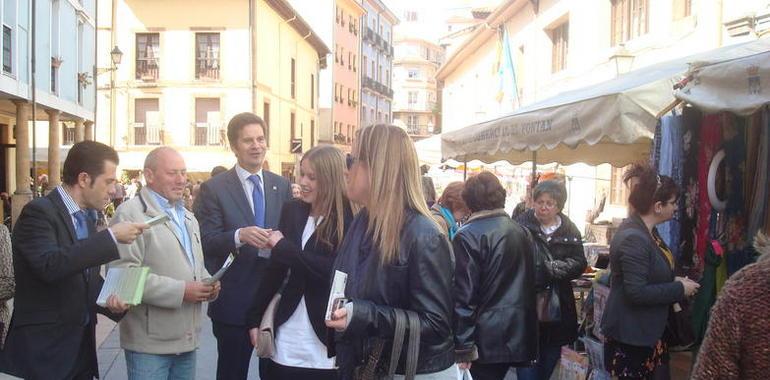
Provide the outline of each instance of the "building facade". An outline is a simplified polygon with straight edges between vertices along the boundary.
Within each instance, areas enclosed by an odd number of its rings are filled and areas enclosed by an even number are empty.
[[[393,47],[393,28],[399,21],[393,12],[380,0],[361,0],[366,12],[362,29],[363,38],[362,47],[361,76],[361,104],[360,125],[364,126],[379,123],[390,123],[392,119],[392,102],[393,98],[392,81],[394,48]]]
[[[452,131],[507,114],[519,107],[546,99],[559,93],[600,83],[639,68],[754,38],[770,28],[770,4],[748,0],[721,2],[682,0],[653,1],[649,0],[576,1],[564,0],[535,1],[523,0],[505,0],[454,51],[438,71],[437,79],[443,83],[442,98],[443,131]],[[614,168],[606,164],[594,167],[578,164],[566,168],[571,198],[581,197],[579,202],[572,202],[567,214],[582,217],[594,203],[591,198],[603,193],[607,195],[607,211],[615,216],[625,216],[627,194],[622,181],[623,168]],[[508,34],[508,46],[515,75],[515,101],[500,100],[501,81],[497,69],[502,48],[503,32]]]
[[[95,88],[93,78],[95,74],[95,0],[72,1],[48,0],[33,2],[26,0],[2,0],[0,10],[2,22],[0,92],[0,192],[12,193],[12,217],[14,221],[25,204],[32,199],[30,179],[46,173],[48,177],[48,190],[60,183],[62,139],[69,143],[93,136],[95,108]],[[31,172],[33,125],[35,126],[35,173]],[[32,69],[33,55],[35,63],[34,75]],[[33,88],[35,93],[33,106]]]
[[[319,86],[320,117],[321,121],[320,126],[319,141],[336,145],[345,151],[349,151],[353,137],[360,124],[359,119],[361,91],[361,56],[362,18],[366,11],[356,0],[323,0],[317,1],[291,0],[291,4],[297,9],[299,15],[305,18],[321,40],[333,50],[333,55],[328,58],[329,70],[321,74]]]
[[[329,49],[285,0],[258,0],[247,2],[224,0],[214,7],[201,3],[176,0],[153,2],[134,0],[100,0],[99,48],[103,50],[115,45],[124,52],[123,63],[100,80],[98,124],[107,126],[96,138],[114,146],[121,156],[121,168],[133,175],[142,168],[145,155],[159,145],[174,146],[185,158],[190,173],[208,173],[215,165],[232,166],[235,161],[226,137],[226,124],[235,114],[250,111],[266,120],[268,149],[266,168],[293,178],[300,152],[291,152],[292,141],[301,143],[302,150],[307,150],[318,142],[319,112],[317,82]],[[184,11],[185,18],[174,17]]]
[[[408,133],[413,139],[418,140],[430,136],[438,130],[440,121],[437,117],[440,113],[439,95],[435,75],[444,58],[444,53],[441,47],[431,42],[418,37],[397,36],[395,43],[394,75],[393,80],[394,93],[393,112],[394,123],[405,126]]]

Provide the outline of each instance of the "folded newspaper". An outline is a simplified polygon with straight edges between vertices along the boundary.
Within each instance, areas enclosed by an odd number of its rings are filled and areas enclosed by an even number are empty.
[[[124,268],[109,268],[102,288],[96,302],[99,306],[106,307],[107,299],[110,295],[117,295],[120,300],[125,303],[133,306],[141,304],[146,279],[149,272],[149,267],[126,267]]]

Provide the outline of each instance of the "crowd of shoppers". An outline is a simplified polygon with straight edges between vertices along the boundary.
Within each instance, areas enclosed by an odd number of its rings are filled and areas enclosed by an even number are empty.
[[[318,145],[303,155],[296,185],[265,169],[267,123],[251,112],[233,116],[227,127],[227,140],[238,161],[232,169],[215,168],[206,182],[189,183],[183,157],[171,147],[156,147],[144,160],[144,186],[134,177],[125,189],[116,179],[117,153],[106,145],[90,141],[73,145],[64,164],[63,184],[25,206],[14,228],[12,249],[3,226],[0,230],[0,348],[8,330],[6,345],[0,352],[3,370],[30,379],[91,379],[98,376],[94,335],[97,311],[118,321],[129,379],[194,379],[203,302],[207,302],[218,346],[217,379],[246,379],[253,350],[260,352],[259,371],[262,379],[372,379],[386,377],[429,380],[455,379],[465,370],[478,380],[502,380],[513,368],[520,380],[551,378],[564,347],[578,338],[578,322],[571,281],[581,276],[587,265],[580,231],[563,212],[569,194],[559,177],[533,179],[527,198],[513,219],[504,210],[506,191],[494,173],[482,172],[463,182],[451,182],[436,201],[407,132],[393,125],[373,125],[360,129],[347,156],[334,146]],[[614,237],[610,250],[611,288],[603,320],[606,368],[618,379],[666,378],[668,369],[667,324],[675,304],[698,292],[697,282],[674,276],[674,258],[655,228],[673,217],[679,192],[673,180],[642,164],[628,172],[631,212]],[[714,311],[725,317],[711,327],[703,349],[722,359],[723,367],[699,360],[695,377],[741,378],[744,372],[735,356],[741,349],[731,344],[720,350],[725,335],[746,337],[750,306],[738,300],[733,289],[759,289],[768,267],[760,262],[731,281]],[[112,294],[104,308],[94,304],[103,280],[98,268],[105,263],[109,268],[150,267],[140,305],[130,305]],[[108,228],[98,231],[94,212],[110,201],[117,209]],[[15,312],[10,322],[3,302],[14,295]],[[211,278],[228,260],[234,260],[220,281]],[[337,278],[344,279],[339,297],[329,300]],[[161,214],[169,218],[153,228],[144,222]]]

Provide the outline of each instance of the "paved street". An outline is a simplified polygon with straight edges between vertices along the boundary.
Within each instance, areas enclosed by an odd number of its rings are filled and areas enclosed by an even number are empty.
[[[119,332],[115,324],[105,318],[100,318],[101,331],[97,332],[97,344],[103,340],[98,349],[99,370],[103,380],[120,380],[127,379],[125,357],[119,343]],[[197,355],[196,380],[212,380],[216,378],[216,366],[217,358],[216,341],[213,335],[210,320],[204,313],[201,335],[201,343]],[[256,356],[252,356],[248,379],[259,379]]]

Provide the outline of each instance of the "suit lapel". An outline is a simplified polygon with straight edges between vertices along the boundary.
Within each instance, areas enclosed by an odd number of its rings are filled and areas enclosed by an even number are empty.
[[[53,190],[47,196],[48,198],[54,205],[58,210],[58,213],[61,218],[62,223],[66,226],[69,232],[72,242],[76,242],[77,237],[71,216],[59,193],[58,189]]]
[[[226,186],[228,191],[230,192],[231,197],[236,204],[238,209],[240,209],[244,218],[249,226],[254,225],[254,215],[247,198],[242,184],[235,168],[235,167],[220,175],[228,175],[227,180],[230,186]]]

